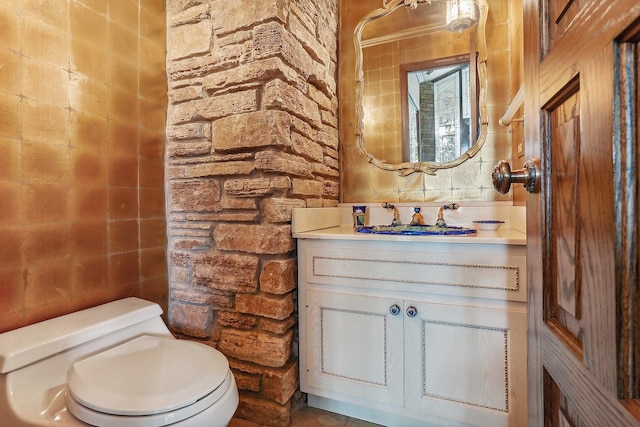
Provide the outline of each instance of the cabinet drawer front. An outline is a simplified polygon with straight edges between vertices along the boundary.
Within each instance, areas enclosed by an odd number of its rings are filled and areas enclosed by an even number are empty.
[[[526,257],[519,255],[498,255],[475,253],[403,253],[399,256],[378,251],[367,251],[348,249],[339,249],[328,251],[324,248],[308,247],[306,255],[306,281],[310,283],[396,290],[412,292],[428,292],[451,295],[476,297],[518,301],[526,301]]]

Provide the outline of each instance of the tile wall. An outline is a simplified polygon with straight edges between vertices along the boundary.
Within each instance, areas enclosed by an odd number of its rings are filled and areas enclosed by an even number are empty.
[[[166,35],[164,2],[153,0],[5,0],[0,5],[0,157],[0,310],[0,332],[89,306],[130,295],[137,295],[166,304],[167,284],[163,160],[166,108],[165,41]]]

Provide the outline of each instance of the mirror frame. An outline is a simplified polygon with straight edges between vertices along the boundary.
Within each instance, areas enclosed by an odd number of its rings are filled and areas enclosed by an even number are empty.
[[[400,7],[416,8],[420,2],[429,4],[434,1],[447,1],[445,0],[384,0],[383,7],[372,11],[360,20],[355,29],[353,39],[355,47],[355,70],[357,78],[355,90],[357,130],[355,134],[355,145],[358,151],[366,161],[383,170],[396,171],[401,176],[407,176],[416,172],[421,172],[434,176],[438,170],[456,167],[476,155],[485,143],[488,129],[488,121],[486,101],[486,93],[488,84],[486,66],[487,58],[486,25],[488,10],[487,0],[474,0],[479,9],[479,19],[477,25],[477,61],[478,93],[478,136],[476,142],[464,153],[456,159],[446,163],[430,162],[413,162],[389,163],[379,160],[366,149],[364,134],[364,114],[363,101],[364,85],[363,56],[361,36],[365,26],[368,22],[385,17]]]

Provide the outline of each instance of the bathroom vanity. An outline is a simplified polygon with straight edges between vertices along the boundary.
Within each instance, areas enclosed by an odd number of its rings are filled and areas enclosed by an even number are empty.
[[[355,233],[344,207],[294,210],[293,235],[297,239],[299,284],[298,303],[300,330],[300,389],[308,395],[308,405],[389,426],[526,426],[526,279],[525,234],[508,226],[494,232],[479,231],[472,236],[392,236]]]

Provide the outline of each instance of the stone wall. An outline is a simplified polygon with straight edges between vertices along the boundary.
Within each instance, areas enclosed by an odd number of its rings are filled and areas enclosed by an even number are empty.
[[[290,426],[292,398],[298,386],[295,303],[296,274],[295,247],[290,225],[292,208],[336,206],[339,188],[336,79],[337,55],[337,0],[169,0],[167,13],[168,33],[167,70],[169,85],[166,161],[169,275],[169,323],[173,331],[187,338],[203,341],[221,350],[229,359],[240,390],[240,405],[236,415],[265,425]]]

